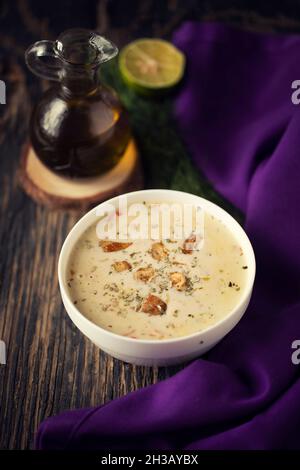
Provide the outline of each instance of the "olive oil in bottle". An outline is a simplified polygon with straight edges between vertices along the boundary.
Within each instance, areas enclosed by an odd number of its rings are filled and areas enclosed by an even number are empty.
[[[35,106],[32,113],[30,125],[30,135],[33,148],[39,159],[51,170],[62,175],[79,178],[93,176],[107,172],[115,166],[122,156],[130,140],[130,131],[127,114],[114,91],[100,83],[99,76],[99,68],[102,63],[108,61],[117,54],[117,48],[110,42],[95,33],[82,29],[74,29],[62,33],[56,41],[40,41],[29,48],[26,53],[26,61],[30,69],[39,76],[56,81],[55,85],[45,92],[40,100]],[[52,59],[46,63],[43,58]]]

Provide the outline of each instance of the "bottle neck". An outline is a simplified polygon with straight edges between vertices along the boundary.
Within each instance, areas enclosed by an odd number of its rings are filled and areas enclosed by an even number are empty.
[[[99,68],[81,67],[75,67],[71,65],[63,68],[61,76],[61,83],[63,91],[66,95],[71,96],[79,96],[89,94],[91,94],[96,91],[100,84],[99,75]]]

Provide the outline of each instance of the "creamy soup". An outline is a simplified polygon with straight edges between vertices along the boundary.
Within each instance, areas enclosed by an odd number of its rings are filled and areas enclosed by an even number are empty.
[[[183,241],[171,239],[159,240],[131,240],[125,244],[114,240],[99,240],[96,233],[96,223],[87,229],[76,244],[71,255],[67,276],[67,280],[71,298],[76,307],[91,321],[105,329],[118,334],[134,338],[162,340],[188,335],[202,330],[216,323],[230,313],[242,296],[246,281],[248,267],[242,250],[233,235],[223,223],[207,212],[204,216],[205,227],[203,247],[199,250],[192,250],[193,236]]]

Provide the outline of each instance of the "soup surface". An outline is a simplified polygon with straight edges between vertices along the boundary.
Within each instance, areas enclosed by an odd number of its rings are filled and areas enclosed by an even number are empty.
[[[209,213],[204,213],[204,240],[202,248],[198,250],[191,249],[194,241],[192,234],[189,240],[131,240],[127,243],[98,239],[96,232],[96,223],[87,229],[76,244],[71,255],[67,275],[67,280],[71,298],[81,313],[93,322],[105,329],[118,334],[134,338],[162,340],[188,335],[202,330],[216,323],[230,313],[242,296],[246,280],[248,267],[242,250],[231,232],[224,224]]]

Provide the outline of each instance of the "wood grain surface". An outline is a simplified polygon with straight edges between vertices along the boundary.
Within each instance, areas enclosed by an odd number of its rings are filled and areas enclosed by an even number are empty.
[[[155,382],[172,374],[175,369],[163,369],[135,367],[113,359],[102,352],[81,334],[69,319],[62,305],[58,289],[57,272],[57,263],[60,248],[68,232],[81,215],[58,212],[49,212],[45,208],[37,206],[22,193],[14,177],[19,149],[11,140],[5,150],[10,152],[10,159],[1,159],[0,174],[1,199],[0,254],[1,263],[0,330],[0,337],[7,344],[7,366],[0,366],[1,426],[1,448],[27,448],[32,442],[35,430],[42,419],[66,409],[91,406],[101,404],[136,389]]]
[[[102,404],[135,390],[169,377],[183,366],[163,369],[135,367],[113,359],[96,348],[76,328],[67,317],[59,295],[57,277],[57,264],[59,252],[67,233],[82,213],[53,212],[38,206],[26,196],[18,186],[17,173],[20,150],[27,134],[27,126],[31,103],[41,92],[40,81],[26,72],[23,59],[25,48],[37,39],[55,38],[58,32],[71,26],[79,25],[97,29],[121,45],[132,38],[145,35],[169,38],[173,30],[186,18],[220,19],[258,29],[269,30],[275,29],[300,30],[299,23],[286,2],[287,12],[274,13],[274,9],[267,14],[234,7],[228,10],[225,1],[213,2],[178,1],[174,0],[158,2],[153,1],[129,2],[125,12],[121,1],[75,2],[71,18],[67,16],[69,1],[51,2],[52,7],[46,8],[47,2],[21,1],[0,3],[0,37],[1,41],[0,76],[7,84],[7,104],[1,108],[0,125],[0,340],[4,340],[7,347],[7,365],[0,365],[0,449],[32,449],[36,429],[42,420],[63,410]],[[220,199],[192,168],[172,122],[170,107],[171,99],[163,103],[152,103],[134,98],[120,86],[118,90],[130,112],[134,132],[140,147],[148,186],[178,188],[201,194],[220,203]]]

